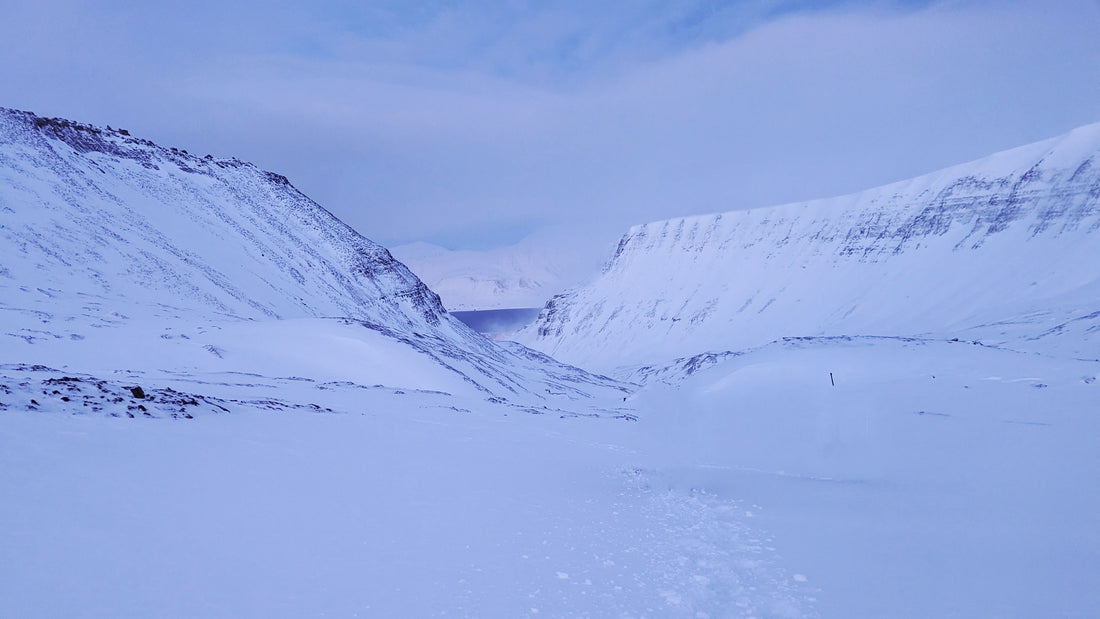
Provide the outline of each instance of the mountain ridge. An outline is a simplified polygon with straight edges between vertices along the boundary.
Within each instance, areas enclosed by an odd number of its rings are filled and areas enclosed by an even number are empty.
[[[298,190],[284,177],[239,160],[196,156],[115,130],[0,108],[0,256],[0,330],[9,360],[89,373],[118,372],[138,358],[155,357],[158,371],[174,373],[204,367],[295,374],[324,371],[370,385],[384,375],[401,387],[429,386],[543,404],[550,392],[582,397],[607,390],[617,395],[624,385],[498,347],[448,315],[438,296],[383,247],[362,236]]]
[[[437,324],[443,310],[436,296],[380,246],[361,236],[293,187],[285,177],[236,159],[201,158],[122,133],[64,120],[37,117],[33,113],[0,109],[0,128],[6,137],[0,158],[9,195],[5,201],[9,223],[3,227],[6,242],[38,252],[40,266],[51,262],[65,267],[81,264],[53,246],[45,234],[36,234],[33,217],[48,215],[54,232],[66,234],[67,250],[77,242],[92,263],[105,256],[89,248],[112,249],[130,268],[138,258],[157,258],[145,247],[130,252],[109,247],[115,241],[159,246],[179,261],[173,265],[155,263],[147,277],[160,270],[162,278],[145,282],[190,302],[197,296],[219,311],[244,317],[316,315],[345,315],[363,318],[401,319],[402,314],[417,314],[425,324]],[[240,268],[231,273],[204,267],[196,252],[157,233],[163,226],[191,226],[199,239],[216,240]],[[306,272],[319,268],[324,274],[310,299],[299,298],[294,305],[277,307],[257,300],[306,284]],[[103,199],[114,209],[90,209],[86,204]],[[367,301],[384,300],[393,307],[366,309]],[[283,281],[272,281],[269,266],[275,266]],[[239,205],[234,209],[218,209],[219,203]],[[46,207],[31,212],[28,203]],[[32,240],[17,238],[22,229]],[[262,238],[255,230],[263,230],[269,238]],[[49,198],[34,195],[45,190]],[[212,225],[216,220],[228,230]]]
[[[785,336],[868,335],[956,335],[1016,343],[1088,317],[1100,307],[1086,291],[1098,285],[1094,264],[1100,264],[1095,235],[1100,228],[1100,124],[1092,124],[1061,136],[913,178],[849,195],[764,208],[679,218],[634,226],[624,236],[596,282],[550,300],[537,321],[516,339],[568,362],[602,369],[755,346]],[[1085,357],[1095,347],[1064,339],[1058,346]],[[999,320],[1019,325],[997,329]]]

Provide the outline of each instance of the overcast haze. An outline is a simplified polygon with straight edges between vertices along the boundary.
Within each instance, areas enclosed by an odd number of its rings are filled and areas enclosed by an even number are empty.
[[[908,177],[1064,132],[1100,119],[1100,7],[1094,0],[1043,2],[819,2],[674,0],[642,2],[241,2],[233,4],[45,1],[4,3],[0,11],[0,105],[117,127],[195,153],[235,156],[287,175],[296,186],[364,234],[388,246],[422,240],[455,249],[505,246],[535,232],[579,235],[576,251],[601,250],[630,225],[674,216],[731,210],[841,194]]]

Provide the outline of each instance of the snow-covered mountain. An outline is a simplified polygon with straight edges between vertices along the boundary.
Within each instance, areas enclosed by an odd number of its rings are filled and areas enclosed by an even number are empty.
[[[339,376],[369,385],[390,378],[390,387],[471,388],[491,396],[528,397],[540,403],[548,391],[565,392],[585,383],[599,391],[611,383],[493,345],[448,315],[436,295],[382,247],[364,238],[293,187],[287,179],[238,160],[199,156],[134,137],[125,132],[0,108],[0,317],[6,362],[39,364],[101,374],[139,365],[134,359],[155,358],[160,369],[229,367],[246,372],[260,364],[290,375],[315,367],[340,367]],[[568,389],[559,383],[562,376],[570,376]]]
[[[383,248],[362,237],[298,191],[285,178],[240,161],[196,156],[115,131],[9,110],[0,110],[0,209],[4,213],[0,240],[6,260],[0,275],[6,305],[36,306],[40,298],[66,297],[84,300],[72,305],[50,302],[55,311],[73,310],[93,318],[98,308],[124,305],[132,313],[160,315],[189,311],[251,319],[344,316],[385,324],[426,329],[438,324],[444,312],[436,296]]]
[[[576,233],[548,230],[527,237],[513,245],[483,250],[452,250],[422,241],[392,247],[390,251],[441,297],[448,310],[480,310],[542,307],[552,296],[587,280],[597,273],[602,256],[584,248],[604,247],[605,242],[574,244]],[[569,251],[563,251],[563,246],[569,246]]]
[[[601,277],[586,287],[554,298],[517,340],[561,359],[644,384],[631,398],[656,460],[654,486],[738,498],[752,508],[742,512],[787,542],[782,554],[806,571],[795,577],[821,586],[815,607],[826,617],[1030,616],[1088,614],[1100,598],[1077,574],[1096,580],[1098,545],[1087,516],[1096,513],[1100,474],[1095,455],[1100,395],[1100,123],[1056,138],[913,179],[843,197],[777,207],[678,219],[633,227],[622,239]]]
[[[560,277],[541,260],[532,255],[511,251],[507,248],[489,251],[450,250],[424,241],[392,247],[393,254],[411,269],[436,292],[440,295],[449,311],[541,307],[551,295],[559,291],[558,284]]]
[[[543,338],[580,359],[655,359],[624,372],[644,388],[592,375],[515,343],[494,344],[467,329],[390,253],[350,230],[283,180],[240,161],[193,156],[110,130],[0,109],[0,616],[544,616],[791,617],[1086,616],[1100,605],[1096,436],[1100,362],[1066,356],[1096,356],[1096,128],[922,179],[843,199],[643,226],[631,230],[600,282],[549,305]],[[1033,346],[1061,358],[951,340],[951,332]]]
[[[623,237],[601,277],[586,287],[555,297],[517,340],[568,362],[600,369],[694,357],[700,353],[746,350],[783,337],[868,335],[953,337],[1088,358],[1100,358],[1100,123],[1057,137],[909,180],[847,196],[767,208],[677,219],[635,226]]]

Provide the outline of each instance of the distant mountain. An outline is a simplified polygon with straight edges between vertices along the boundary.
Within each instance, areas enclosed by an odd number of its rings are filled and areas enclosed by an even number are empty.
[[[691,357],[701,353],[742,350],[787,336],[916,335],[977,340],[1019,348],[1089,358],[1100,358],[1100,124],[1082,127],[1065,135],[909,180],[842,197],[774,207],[676,219],[632,227],[621,240],[603,275],[590,285],[554,298],[517,340],[570,363],[603,369]]]
[[[419,242],[393,247],[393,253],[439,293],[448,310],[498,309],[542,306],[551,295],[559,291],[559,276],[536,257],[530,254],[500,250],[486,251],[450,250],[431,244]]]
[[[384,248],[361,236],[293,187],[286,178],[238,160],[194,155],[115,130],[0,108],[0,330],[7,363],[77,364],[76,360],[99,364],[95,371],[123,369],[101,361],[119,349],[156,359],[157,368],[196,367],[192,352],[165,346],[171,338],[201,331],[247,332],[246,322],[270,321],[275,327],[262,330],[264,341],[236,338],[259,364],[273,357],[272,346],[283,338],[299,347],[283,356],[329,364],[335,359],[360,369],[359,379],[371,380],[371,367],[397,379],[415,384],[426,371],[416,360],[427,356],[441,372],[490,395],[542,397],[551,375],[573,372],[560,366],[535,363],[490,343],[447,314],[436,295]],[[323,345],[345,346],[350,338],[363,344],[358,356],[339,357]],[[302,323],[302,319],[351,322],[374,333]],[[208,335],[206,356],[220,368],[223,344]],[[388,359],[368,355],[379,335],[387,341]],[[419,369],[401,377],[402,358]],[[318,334],[314,344],[292,332]]]
[[[552,296],[595,275],[603,256],[589,250],[573,247],[568,251],[562,251],[562,245],[572,239],[563,233],[545,233],[529,237],[513,245],[485,250],[452,250],[428,243],[418,242],[392,247],[391,251],[433,290],[439,294],[448,310],[482,310],[542,307]],[[602,242],[591,247],[602,247]]]

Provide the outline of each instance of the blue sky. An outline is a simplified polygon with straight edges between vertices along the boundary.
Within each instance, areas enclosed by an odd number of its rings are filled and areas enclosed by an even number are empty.
[[[748,208],[849,192],[900,179],[1053,135],[1100,119],[1100,3],[1095,0],[1033,1],[796,1],[641,0],[637,2],[236,2],[163,3],[55,0],[15,2],[0,7],[0,105],[115,126],[193,152],[239,157],[287,175],[295,185],[369,237],[389,245],[424,239],[453,248],[485,248],[512,243],[529,234],[549,231],[575,240],[569,250],[600,252],[631,224],[676,216]]]

